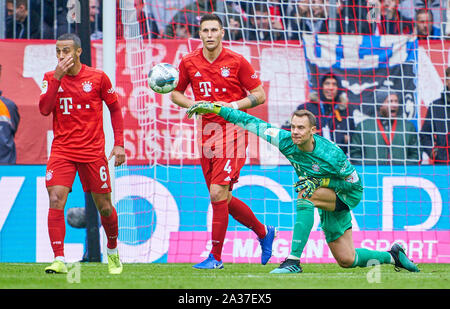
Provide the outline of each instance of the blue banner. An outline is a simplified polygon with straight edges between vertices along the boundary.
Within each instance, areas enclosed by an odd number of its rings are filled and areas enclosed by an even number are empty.
[[[359,122],[364,116],[375,116],[376,105],[384,102],[377,102],[377,89],[386,88],[392,93],[396,93],[399,98],[401,113],[407,119],[411,120],[419,130],[418,116],[417,87],[418,57],[418,42],[416,38],[404,35],[385,35],[381,36],[359,35],[304,35],[303,43],[310,90],[318,93],[323,89],[321,84],[323,76],[331,72],[340,79],[340,88],[348,97],[349,114],[355,118],[355,122]]]

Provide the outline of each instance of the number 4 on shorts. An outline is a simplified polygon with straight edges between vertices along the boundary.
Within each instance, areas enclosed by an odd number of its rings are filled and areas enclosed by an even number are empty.
[[[224,168],[224,172],[225,171],[229,174],[231,173],[232,169],[231,165],[230,164],[230,160],[231,162],[230,158],[226,163]]]

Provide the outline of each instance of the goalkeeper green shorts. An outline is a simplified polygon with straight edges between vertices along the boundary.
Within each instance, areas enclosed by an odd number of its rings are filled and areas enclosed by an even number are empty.
[[[318,209],[320,217],[321,223],[321,227],[324,232],[327,243],[334,241],[344,234],[346,230],[352,227],[352,219],[351,214],[349,210],[333,211],[327,211],[320,209]]]

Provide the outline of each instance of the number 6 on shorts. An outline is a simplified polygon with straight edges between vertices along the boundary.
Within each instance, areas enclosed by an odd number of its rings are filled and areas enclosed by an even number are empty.
[[[104,182],[107,181],[108,177],[108,175],[106,171],[106,167],[105,166],[101,166],[99,171],[100,179],[100,180]]]

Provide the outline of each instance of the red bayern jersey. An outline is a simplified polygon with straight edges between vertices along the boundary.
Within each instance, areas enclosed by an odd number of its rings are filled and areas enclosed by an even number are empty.
[[[204,56],[201,48],[200,48],[183,57],[179,66],[179,81],[175,90],[177,90],[183,93],[190,83],[196,101],[207,101],[212,102],[216,101],[231,102],[242,99],[248,95],[247,91],[252,90],[261,85],[261,81],[250,63],[241,55],[226,48],[224,48],[218,57],[211,64]],[[226,122],[223,118],[213,114],[206,114],[202,116],[203,126],[210,122],[225,124]]]
[[[56,100],[53,111],[53,128],[54,138],[52,144],[51,157],[59,157],[78,162],[93,162],[105,156],[105,140],[103,128],[103,100],[108,105],[113,103],[119,99],[107,75],[100,70],[83,65],[80,71],[76,76],[66,75],[62,78],[55,96],[46,94],[50,83],[59,83],[53,76],[55,71],[47,72],[44,76],[40,100]]]

